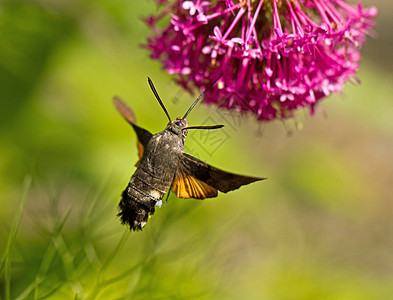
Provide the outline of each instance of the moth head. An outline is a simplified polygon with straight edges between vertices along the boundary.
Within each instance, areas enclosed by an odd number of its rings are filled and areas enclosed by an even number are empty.
[[[186,119],[178,117],[177,119],[169,122],[167,126],[167,129],[173,133],[177,135],[180,135],[186,137],[188,132],[186,128],[188,125],[188,123]]]

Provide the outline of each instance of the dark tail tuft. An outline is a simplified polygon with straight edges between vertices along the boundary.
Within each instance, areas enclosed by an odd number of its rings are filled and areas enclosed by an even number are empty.
[[[119,210],[118,216],[120,217],[121,223],[126,225],[130,227],[130,230],[137,231],[142,230],[145,225],[148,221],[149,215],[153,215],[155,211],[154,204],[148,206],[136,201],[127,195],[128,194],[123,193],[123,197],[118,206]]]

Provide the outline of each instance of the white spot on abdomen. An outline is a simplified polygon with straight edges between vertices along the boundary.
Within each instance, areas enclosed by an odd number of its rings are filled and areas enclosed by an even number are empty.
[[[149,195],[156,199],[160,199],[161,197],[161,193],[159,191],[155,190],[151,190],[149,194],[151,194]]]

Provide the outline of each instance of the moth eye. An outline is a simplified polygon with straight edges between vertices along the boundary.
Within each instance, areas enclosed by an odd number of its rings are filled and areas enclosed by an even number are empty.
[[[182,125],[180,121],[179,121],[175,123],[177,126],[181,126]]]

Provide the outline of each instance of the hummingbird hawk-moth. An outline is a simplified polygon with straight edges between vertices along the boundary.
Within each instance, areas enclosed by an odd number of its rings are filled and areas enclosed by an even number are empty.
[[[163,196],[171,191],[179,198],[188,198],[201,199],[217,197],[219,191],[225,193],[237,189],[241,186],[257,181],[265,179],[256,177],[238,175],[220,170],[184,152],[185,139],[189,129],[197,129],[210,130],[220,128],[224,125],[202,126],[188,126],[187,116],[209,88],[217,82],[221,75],[196,99],[182,118],[171,119],[150,78],[148,78],[148,82],[155,96],[169,120],[167,126],[163,131],[153,135],[147,130],[136,125],[136,120],[132,110],[118,97],[113,97],[114,105],[120,113],[133,128],[137,135],[139,160],[136,164],[136,170],[122,194],[122,198],[119,204],[119,215],[122,223],[127,225],[134,231],[142,229],[148,220],[149,216],[154,214],[156,205],[161,207]]]

